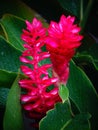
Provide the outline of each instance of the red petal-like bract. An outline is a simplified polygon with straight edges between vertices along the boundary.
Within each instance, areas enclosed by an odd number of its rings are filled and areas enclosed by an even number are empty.
[[[74,25],[75,17],[70,17],[72,16],[65,17],[67,16],[62,15],[59,22],[57,23],[53,21],[51,21],[51,22],[48,29],[48,35],[46,39],[47,47],[48,52],[49,50],[51,60],[53,65],[54,73],[58,76],[59,80],[59,82],[64,83],[66,83],[69,76],[69,63],[71,59],[74,55],[75,53],[75,49],[80,46],[80,41],[81,41],[83,37],[80,35],[79,34],[80,30],[80,26],[79,28],[75,23]]]
[[[23,104],[23,108],[27,111],[28,111],[29,116],[35,119],[41,119],[46,113],[49,109],[53,108],[55,103],[61,101],[61,100],[58,94],[58,88],[56,84],[56,83],[58,79],[55,77],[49,77],[48,71],[52,66],[52,64],[44,64],[40,65],[40,62],[45,59],[50,57],[50,55],[48,52],[44,51],[42,51],[42,47],[43,47],[45,43],[44,42],[46,35],[46,29],[42,27],[42,25],[40,21],[35,18],[34,18],[31,24],[27,20],[26,22],[27,26],[27,30],[23,30],[22,38],[25,42],[24,46],[25,50],[22,54],[20,58],[20,61],[26,64],[21,66],[21,71],[28,77],[25,79],[23,79],[19,81],[19,85],[24,89],[27,91],[25,93],[21,95],[21,100]],[[50,89],[50,87],[51,86],[54,88]],[[27,65],[28,63],[29,67]]]
[[[46,112],[54,107],[55,103],[60,102],[61,100],[58,93],[58,87],[61,83],[65,84],[67,82],[69,75],[69,63],[71,59],[74,55],[75,53],[75,49],[80,46],[82,38],[83,38],[79,33],[81,28],[76,25],[78,24],[74,24],[75,18],[70,16],[66,17],[67,16],[62,15],[59,22],[58,23],[51,21],[51,22],[48,29],[48,34],[46,33],[47,29],[43,27],[41,22],[35,18],[33,19],[32,23],[26,20],[26,24],[27,26],[26,30],[23,30],[22,39],[25,42],[24,47],[25,49],[22,54],[19,60],[25,64],[21,66],[21,71],[28,77],[25,79],[23,79],[19,81],[19,85],[25,90],[25,93],[21,95],[21,99],[23,107],[26,111],[28,111],[29,116],[35,119],[40,119],[45,116]],[[45,64],[41,64],[42,61],[47,59],[45,58],[50,58],[52,63],[47,64],[43,62]],[[50,78],[49,74],[49,71],[47,71],[51,69],[53,72],[53,74]],[[42,51],[42,49],[45,44],[48,51]]]

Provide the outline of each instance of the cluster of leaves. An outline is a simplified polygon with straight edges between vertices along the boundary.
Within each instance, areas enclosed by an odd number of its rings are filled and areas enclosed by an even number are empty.
[[[97,93],[96,88],[92,83],[94,78],[88,74],[98,73],[98,55],[97,51],[98,49],[98,45],[93,38],[92,38],[87,34],[84,33],[85,35],[82,46],[78,49],[76,54],[70,64],[70,75],[66,87],[61,85],[59,93],[63,101],[62,103],[57,103],[54,109],[49,111],[45,117],[40,121],[40,130],[82,130],[97,130],[98,128],[97,121],[98,123],[98,97]],[[0,115],[2,112],[2,121],[4,130],[20,130],[24,129],[23,117],[21,109],[20,100],[20,89],[18,85],[18,80],[24,76],[19,72],[20,63],[19,58],[23,50],[23,45],[22,47],[23,42],[20,37],[22,33],[22,29],[25,28],[25,19],[31,21],[35,17],[41,20],[46,27],[48,25],[43,18],[37,14],[34,10],[30,9],[27,5],[20,1],[16,0],[7,3],[3,0],[0,6],[0,18],[1,16],[0,23]],[[77,16],[78,20],[81,21],[80,25],[84,27],[86,21],[82,18],[90,11],[85,11],[89,5],[90,8],[92,0],[84,1],[87,3],[83,4],[84,0],[57,0],[65,10],[68,11],[67,13]],[[89,68],[93,72],[89,73]]]

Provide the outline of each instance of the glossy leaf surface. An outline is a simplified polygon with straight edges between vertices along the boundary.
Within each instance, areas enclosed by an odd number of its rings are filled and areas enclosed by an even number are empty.
[[[20,102],[20,89],[18,85],[18,82],[19,78],[17,77],[14,82],[9,92],[7,99],[6,109],[4,117],[4,130],[9,130],[7,129],[12,130],[21,130],[23,129],[23,125],[22,114]]]

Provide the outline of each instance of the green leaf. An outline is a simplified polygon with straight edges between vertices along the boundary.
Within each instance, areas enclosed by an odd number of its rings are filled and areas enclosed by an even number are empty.
[[[86,34],[83,40],[83,42],[79,48],[78,51],[79,52],[75,55],[74,59],[76,63],[80,66],[86,65],[90,67],[92,70],[92,68],[98,70],[98,52],[97,54],[98,48],[98,43],[96,43],[95,39],[91,36],[87,34]]]
[[[12,71],[13,72],[17,72],[19,68],[21,63],[20,64],[19,57],[21,54],[21,52],[20,51],[16,49],[4,40],[4,38],[0,37],[0,69],[3,70]],[[2,78],[1,76],[0,78]]]
[[[66,124],[64,125],[62,130],[91,130],[90,125],[88,120],[90,117],[90,115],[85,113],[85,115],[83,112],[82,114],[76,115],[72,120],[69,125],[66,126]]]
[[[17,17],[9,14],[5,14],[7,15],[4,15],[0,22],[1,22],[1,25],[3,29],[6,36],[7,41],[11,44],[13,44],[11,45],[18,49],[22,51],[23,49],[24,51],[23,42],[21,39],[22,29],[26,28],[24,27],[26,26],[24,21]]]
[[[93,130],[97,130],[98,128],[98,126],[96,122],[98,122],[98,113],[97,115],[98,109],[98,95],[95,90],[94,87],[84,72],[72,62],[71,61],[70,68],[70,76],[68,81],[67,86],[69,90],[69,95],[71,99],[76,105],[80,111],[81,112],[88,112],[92,115],[91,122],[92,128]]]
[[[0,3],[1,3],[0,6],[0,16],[1,18],[3,14],[7,13],[15,15],[23,19],[27,19],[31,21],[32,21],[32,18],[37,17],[37,18],[42,20],[44,22],[46,21],[37,13],[35,12],[37,11],[35,11],[28,6],[26,4],[19,0],[11,0],[7,1],[9,0],[4,1],[6,0],[1,0]],[[33,2],[32,3],[33,5]]]
[[[0,27],[0,35],[4,37],[5,37],[5,36],[4,32],[1,26]]]
[[[13,83],[17,76],[17,73],[5,71],[6,70],[0,70],[0,108],[4,108],[6,104],[7,96],[10,89]],[[20,74],[22,75],[20,76],[24,78],[24,75]]]
[[[70,13],[78,17],[79,19],[80,15],[80,0],[58,0],[62,7]]]
[[[71,114],[69,110],[69,105],[65,102],[64,104],[60,103],[56,104],[55,108],[54,109],[47,112],[47,116],[41,120],[40,125],[40,130],[47,130],[45,129],[50,130],[60,130],[65,123],[67,124],[70,123],[71,119]]]
[[[13,72],[9,72],[4,70],[0,70],[0,87],[3,87],[1,86],[8,88],[10,88],[17,75],[17,74]]]
[[[87,33],[84,33],[83,36],[85,38],[83,38],[81,46],[77,49],[79,53],[82,53],[88,51],[88,50],[92,45],[96,43],[96,42],[93,36]]]
[[[66,102],[62,103],[57,103],[54,109],[47,112],[46,118],[45,116],[40,122],[40,130],[47,130],[45,129],[50,130],[90,130],[89,121],[87,120],[91,117],[89,115],[85,113],[86,114],[79,114],[73,117],[72,116],[70,111],[69,104]],[[72,128],[77,128],[75,129]],[[69,129],[70,128],[72,129]]]
[[[23,44],[24,43],[22,39],[21,40],[22,30],[26,28],[26,24],[25,21],[18,17],[10,14],[5,14],[0,21],[1,26],[5,34],[5,36],[7,40],[11,45],[12,43],[12,47],[13,46],[21,51],[25,50],[24,49]],[[40,20],[43,21],[43,19]]]
[[[20,86],[19,88],[18,83],[19,77],[17,77],[14,82],[9,92],[7,100],[6,109],[4,117],[4,121],[3,126],[4,124],[4,130],[22,130],[23,128],[23,124],[22,115],[20,101]]]
[[[91,55],[87,54],[80,54],[78,55],[73,58],[76,64],[82,68],[85,68],[87,65],[88,68],[95,69],[97,73],[98,69],[98,60],[94,59]]]
[[[59,88],[59,94],[63,102],[64,103],[67,99],[68,101],[69,93],[67,86],[66,86],[62,84]]]
[[[18,0],[8,0],[10,1],[5,0],[7,1],[1,0],[0,9],[0,16],[1,16],[6,13],[7,13],[7,12],[12,14],[15,15],[19,16],[20,17],[25,19],[27,17],[29,20],[31,18],[32,12],[30,8],[28,7],[22,2]]]
[[[85,1],[84,0],[81,0],[81,9],[80,9],[80,13],[81,15],[80,15],[80,25],[82,29],[81,31],[82,34],[84,32],[84,30],[86,28],[86,23],[87,23],[88,18],[90,14],[90,11],[91,11],[94,2],[93,0],[89,0],[89,1],[88,0],[85,0]],[[87,5],[85,4],[85,1],[87,1]],[[86,8],[84,9],[84,5],[86,5]],[[83,3],[84,3],[84,4]],[[85,11],[84,11],[85,10]]]
[[[89,48],[88,53],[91,54],[97,61],[98,57],[98,52],[97,54],[98,48],[98,43],[95,43]]]
[[[98,43],[94,43],[89,49],[87,52],[87,54],[91,56],[94,62],[97,69],[98,71]]]
[[[7,88],[2,87],[2,89],[0,86],[0,110],[2,108],[3,110],[6,104],[7,97],[9,92],[9,89]]]

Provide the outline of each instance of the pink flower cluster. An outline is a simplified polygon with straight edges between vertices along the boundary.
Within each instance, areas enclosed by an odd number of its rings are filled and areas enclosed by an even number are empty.
[[[69,73],[69,62],[74,55],[75,53],[75,49],[80,46],[80,42],[82,39],[84,37],[79,34],[80,30],[80,27],[77,26],[77,24],[74,24],[75,18],[76,17],[70,17],[72,16],[65,17],[67,16],[62,15],[60,19],[59,23],[57,23],[53,21],[52,20],[48,29],[48,36],[46,40],[47,46],[47,50],[49,51],[51,60],[53,65],[54,71],[54,73],[58,76],[59,80],[59,82],[64,83],[66,83],[67,80],[69,76],[68,77]]]
[[[20,86],[26,90],[26,93],[21,95],[21,100],[23,103],[23,108],[28,111],[30,116],[33,118],[42,118],[47,113],[45,112],[52,108],[53,108],[55,103],[61,100],[58,94],[58,88],[56,84],[56,83],[58,79],[55,77],[49,77],[48,70],[49,69],[52,67],[52,64],[46,64],[40,65],[40,62],[45,59],[50,57],[50,56],[49,52],[42,51],[42,49],[41,49],[45,44],[44,39],[45,41],[45,35],[46,31],[45,30],[42,26],[41,22],[35,18],[34,18],[31,24],[27,21],[26,22],[27,26],[27,30],[23,30],[22,38],[26,43],[24,44],[24,48],[26,49],[22,54],[21,58],[20,56],[20,61],[29,65],[31,65],[31,67],[29,67],[26,65],[22,65],[21,68],[22,72],[28,77],[25,79],[23,79],[19,81]],[[49,88],[52,84],[53,85],[53,89],[49,90]]]
[[[79,47],[82,37],[83,36],[79,35],[80,27],[79,27],[75,24],[74,23],[75,18],[70,16],[66,17],[67,16],[62,15],[60,20],[59,23],[54,22],[52,21],[47,29],[43,27],[41,21],[40,21],[35,18],[33,19],[32,23],[26,21],[27,28],[25,29],[27,30],[23,30],[22,39],[25,43],[24,46],[25,50],[23,52],[21,58],[20,56],[20,61],[24,63],[25,64],[21,66],[21,71],[28,77],[25,79],[23,79],[19,81],[20,87],[26,90],[26,92],[25,93],[21,95],[21,100],[23,104],[23,108],[28,111],[29,115],[33,118],[37,118],[41,119],[46,113],[49,109],[53,108],[55,103],[61,101],[61,100],[58,93],[58,82],[61,83],[66,83],[69,75],[69,62],[70,60],[73,56],[75,52],[75,48]],[[48,58],[50,58],[52,63],[49,63],[41,64],[41,60],[42,61]],[[53,72],[52,76],[49,76],[49,72],[47,71],[51,68]],[[46,46],[47,51],[43,51],[41,47]],[[47,31],[48,33],[45,32]]]

